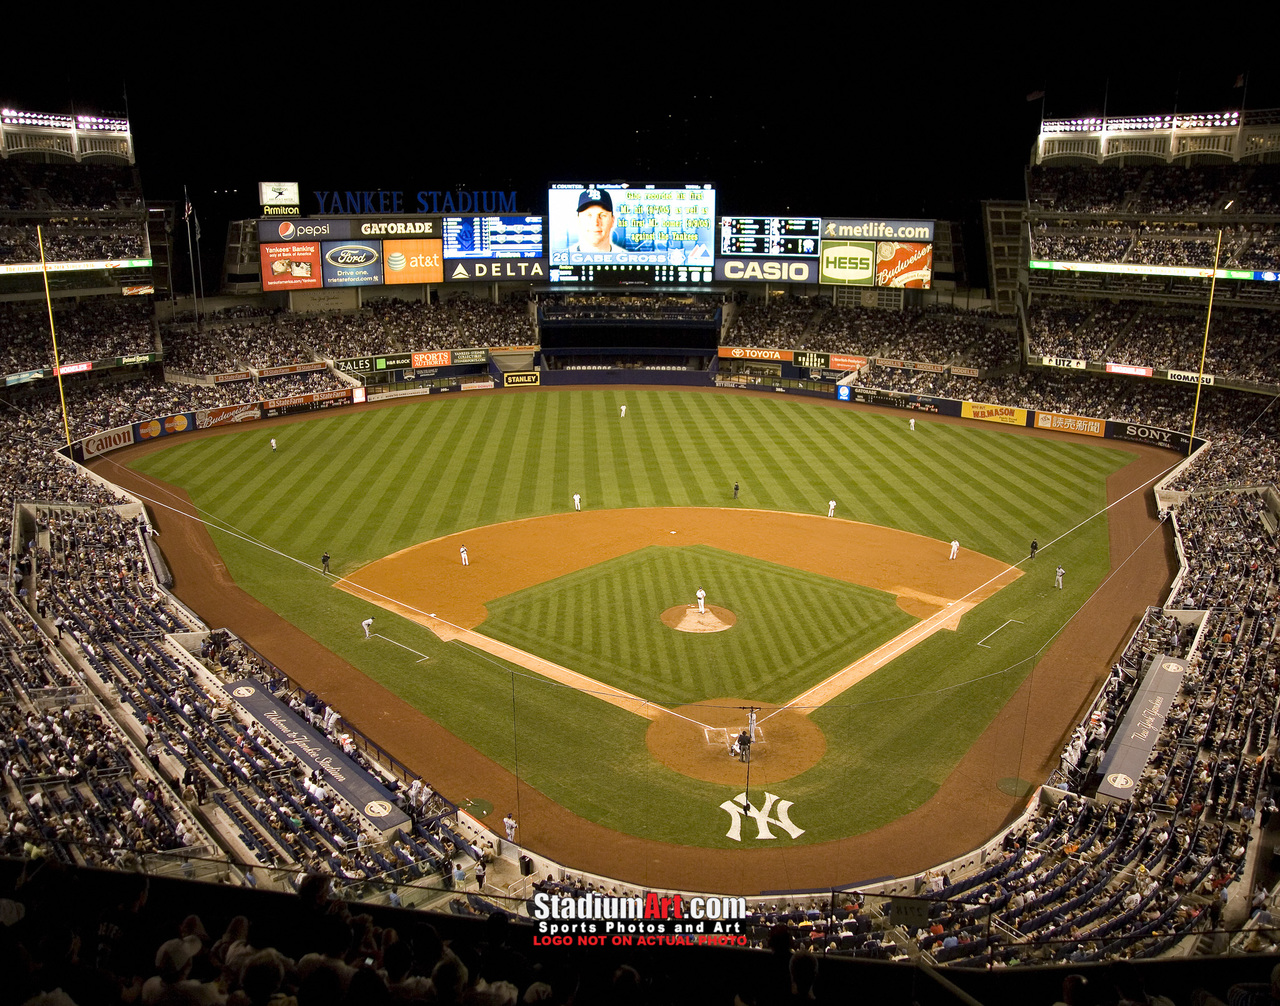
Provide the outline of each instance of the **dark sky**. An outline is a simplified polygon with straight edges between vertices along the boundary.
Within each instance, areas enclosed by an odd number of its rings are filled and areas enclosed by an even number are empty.
[[[127,105],[146,196],[151,200],[180,200],[185,183],[208,233],[222,234],[221,220],[255,214],[257,181],[299,181],[306,213],[315,209],[312,190],[515,190],[520,208],[542,214],[548,181],[716,182],[719,213],[956,218],[979,230],[979,200],[1018,197],[1043,107],[1026,95],[1045,89],[1044,115],[1125,114],[1280,107],[1280,65],[1273,59],[1219,56],[1183,66],[1153,42],[1151,63],[1134,57],[1135,47],[1109,40],[1090,43],[1128,58],[1085,60],[1078,45],[1054,47],[1061,57],[1025,45],[966,43],[946,37],[895,40],[899,51],[915,53],[904,70],[885,64],[872,43],[850,42],[847,56],[824,56],[822,32],[771,40],[765,24],[741,46],[701,27],[705,54],[695,82],[667,65],[682,48],[650,42],[656,55],[635,73],[577,24],[571,40],[553,54],[519,26],[496,23],[497,38],[487,42],[477,21],[459,37],[418,37],[411,26],[390,26],[375,40],[344,32],[342,19],[310,41],[198,25],[176,45],[172,26],[157,36],[118,28],[119,43],[40,67],[10,66],[0,87],[3,104],[38,111],[123,112]],[[1248,89],[1233,86],[1246,73]]]

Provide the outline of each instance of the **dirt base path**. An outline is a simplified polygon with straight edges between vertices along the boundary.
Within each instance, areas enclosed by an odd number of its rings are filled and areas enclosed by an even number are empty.
[[[573,868],[652,887],[745,894],[773,891],[827,889],[912,873],[977,847],[1023,808],[1026,796],[1009,796],[1011,778],[1042,782],[1055,765],[1067,734],[1086,708],[1147,604],[1159,602],[1177,567],[1171,529],[1159,525],[1150,491],[1137,492],[1111,511],[1109,519],[1113,576],[1096,592],[931,799],[911,813],[874,832],[817,846],[768,849],[717,850],[667,845],[617,833],[566,811],[287,623],[230,582],[205,527],[195,519],[186,494],[122,467],[132,458],[170,445],[163,440],[120,451],[89,465],[98,473],[147,498],[165,500],[174,510],[150,507],[180,597],[211,626],[229,626],[305,686],[338,707],[356,726],[454,800],[486,797],[500,814],[518,808],[522,843]],[[1108,500],[1117,500],[1178,461],[1170,452],[1141,445],[1107,443],[1134,455],[1135,461],[1107,479]],[[991,430],[990,424],[929,416],[916,419]],[[1078,441],[1067,434],[1027,430],[1022,435]],[[900,410],[853,407],[904,421]],[[315,418],[301,416],[269,421],[264,426]],[[232,431],[201,431],[196,437]]]

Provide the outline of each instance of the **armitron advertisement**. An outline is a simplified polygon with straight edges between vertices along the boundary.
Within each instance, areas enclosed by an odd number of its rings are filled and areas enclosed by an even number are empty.
[[[259,246],[262,275],[263,291],[302,289],[319,289],[322,284],[320,245],[314,242],[295,242],[284,244],[263,244]]]
[[[876,285],[880,287],[930,289],[931,285],[932,267],[932,244],[916,243],[902,243],[891,241],[880,241],[877,245]]]
[[[964,401],[961,406],[961,413],[962,417],[1019,426],[1027,426],[1027,409]]]

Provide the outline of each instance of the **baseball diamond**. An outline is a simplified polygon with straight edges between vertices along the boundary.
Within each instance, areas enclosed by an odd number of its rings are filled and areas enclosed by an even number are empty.
[[[457,795],[520,808],[521,842],[569,865],[643,883],[732,891],[826,885],[923,868],[979,843],[1022,806],[998,781],[1043,778],[1137,613],[1169,582],[1171,560],[1160,538],[1126,560],[1156,523],[1140,493],[1093,520],[1088,518],[1168,467],[1168,456],[1147,446],[1097,447],[1054,432],[993,430],[974,420],[931,421],[913,433],[879,410],[731,392],[626,389],[627,423],[618,424],[619,390],[493,392],[326,416],[291,428],[288,471],[250,460],[252,438],[236,431],[129,449],[108,462],[114,479],[175,506],[156,514],[181,596],[211,624],[227,625],[335,705],[410,767]],[[742,726],[746,704],[759,706],[763,741],[753,753],[752,782],[787,802],[795,833],[775,827],[768,841],[734,829],[721,804],[742,790],[739,764],[715,739]],[[661,617],[700,586],[737,621],[730,632],[672,633]],[[1073,574],[1063,591],[1027,564],[1025,543],[1033,537]],[[398,647],[359,640],[359,621],[377,612],[385,636],[432,657],[418,665]],[[319,555],[321,541],[341,590],[294,557]],[[728,491],[740,471],[753,471],[741,500]],[[733,648],[764,624],[751,658]],[[568,485],[594,503],[574,514]],[[455,557],[463,531],[472,562],[464,569]],[[195,504],[214,528],[178,516]],[[955,563],[947,559],[953,536],[964,544]],[[835,520],[815,507],[840,499]],[[852,608],[843,590],[868,595]],[[114,467],[122,456],[143,475]]]

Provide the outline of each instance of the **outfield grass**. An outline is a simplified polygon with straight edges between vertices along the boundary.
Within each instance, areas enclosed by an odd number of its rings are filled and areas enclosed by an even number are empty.
[[[442,396],[389,409],[323,415],[306,423],[183,442],[141,459],[137,468],[186,488],[198,506],[236,530],[213,537],[237,583],[328,647],[509,768],[530,783],[575,812],[632,834],[688,844],[727,847],[725,814],[717,807],[732,791],[677,775],[651,760],[643,744],[645,722],[619,709],[507,667],[330,587],[311,569],[327,549],[338,574],[420,541],[483,524],[569,510],[578,491],[591,509],[642,506],[732,506],[825,514],[826,500],[838,499],[838,515],[948,540],[1010,563],[1022,560],[1032,536],[1046,544],[1104,507],[1106,476],[1132,459],[1124,450],[918,420],[915,433],[902,418],[833,408],[805,399],[630,389],[552,390],[510,395]],[[1029,672],[1035,655],[1093,590],[1108,568],[1106,518],[1098,518],[1053,547],[1028,574],[965,617],[959,632],[939,632],[813,715],[830,741],[824,761],[781,787],[806,842],[826,841],[877,827],[926,800]],[[418,666],[390,644],[365,645],[357,623],[376,612],[387,634],[433,658]],[[1067,590],[1052,590],[1052,566],[1060,561],[1068,569]],[[730,676],[716,694],[739,691]],[[983,650],[974,643],[1003,625]]]
[[[488,602],[489,617],[477,630],[576,670],[597,680],[670,707],[727,695],[783,704],[918,621],[898,607],[892,594],[704,546],[678,548],[653,546]],[[697,584],[707,589],[709,602],[732,610],[738,619],[732,629],[715,633],[681,633],[665,626],[657,616],[667,608],[687,603]]]

